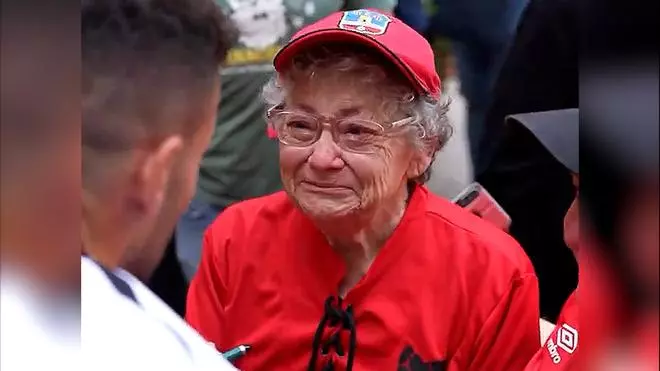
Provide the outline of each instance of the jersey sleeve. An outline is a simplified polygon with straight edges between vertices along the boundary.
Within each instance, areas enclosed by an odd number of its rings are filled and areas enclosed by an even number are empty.
[[[540,348],[530,361],[524,370],[527,371],[544,371],[544,369],[552,370],[554,368],[544,366],[548,365],[552,365],[552,362],[548,363],[545,359],[546,355],[544,353],[544,348]]]
[[[224,306],[227,289],[227,278],[222,265],[228,263],[222,258],[227,248],[228,239],[223,237],[222,223],[217,220],[206,230],[202,244],[202,255],[198,270],[191,282],[188,293],[186,307],[186,321],[207,340],[215,344],[217,348],[221,346],[223,339]]]
[[[558,320],[557,324],[552,332],[545,341],[544,345],[535,355],[531,360],[524,371],[567,370],[577,368],[573,354],[577,351],[578,343],[578,310],[575,291],[566,301]]]
[[[468,345],[473,348],[467,351],[470,355],[466,357],[469,366],[465,370],[476,371],[515,371],[524,370],[526,365],[538,350],[540,346],[539,321],[539,295],[537,279],[534,274],[528,273],[513,280],[508,290],[490,313],[475,341]]]

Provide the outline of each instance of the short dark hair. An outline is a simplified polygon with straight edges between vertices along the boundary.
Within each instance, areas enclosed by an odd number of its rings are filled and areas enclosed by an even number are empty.
[[[138,141],[148,137],[179,133],[186,135],[197,131],[198,121],[193,116],[200,98],[208,95],[209,89],[217,86],[220,67],[235,37],[234,29],[213,0],[83,0],[81,20],[82,38],[82,89],[83,93],[82,132],[83,149],[99,152],[111,152],[129,149]]]

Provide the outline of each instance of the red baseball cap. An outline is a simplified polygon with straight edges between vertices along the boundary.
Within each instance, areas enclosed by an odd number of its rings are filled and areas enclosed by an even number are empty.
[[[436,99],[440,97],[441,89],[440,79],[435,69],[434,53],[429,43],[424,37],[395,17],[370,9],[359,9],[334,13],[322,19],[299,30],[274,58],[274,66],[276,71],[281,72],[290,64],[294,56],[300,53],[304,49],[327,42],[346,42],[360,44],[379,52],[393,63],[414,86],[419,93],[429,95]]]

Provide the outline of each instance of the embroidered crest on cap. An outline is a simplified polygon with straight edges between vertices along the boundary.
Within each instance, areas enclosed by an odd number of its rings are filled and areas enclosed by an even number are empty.
[[[390,18],[380,13],[374,11],[363,9],[355,10],[345,11],[339,23],[339,28],[374,36],[384,34],[390,22],[391,22]]]

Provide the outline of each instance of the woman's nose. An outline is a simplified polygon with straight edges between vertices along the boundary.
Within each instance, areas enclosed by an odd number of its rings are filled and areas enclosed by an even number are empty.
[[[342,151],[334,141],[330,132],[326,130],[324,130],[317,142],[312,145],[313,147],[312,152],[308,159],[308,161],[311,167],[317,170],[329,170],[340,169],[345,165],[340,155]]]

